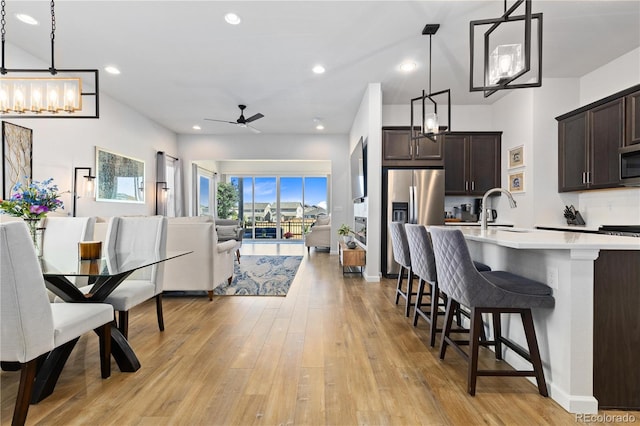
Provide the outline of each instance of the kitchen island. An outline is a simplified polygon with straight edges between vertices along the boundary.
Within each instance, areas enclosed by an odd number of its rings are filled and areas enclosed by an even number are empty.
[[[536,331],[550,396],[570,413],[596,413],[599,409],[610,408],[640,410],[640,367],[637,356],[640,350],[640,238],[515,228],[491,228],[484,230],[474,227],[461,226],[473,259],[488,264],[495,270],[504,270],[543,282],[552,287],[556,303],[554,309],[538,309],[533,311]],[[502,334],[526,348],[526,342],[519,317],[502,316]],[[527,363],[508,349],[504,349],[504,359],[515,368],[527,368]]]

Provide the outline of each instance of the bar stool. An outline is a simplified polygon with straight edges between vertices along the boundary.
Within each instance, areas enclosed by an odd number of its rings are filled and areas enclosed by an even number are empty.
[[[468,375],[468,394],[475,395],[477,376],[532,376],[536,378],[539,393],[546,397],[548,394],[531,312],[531,308],[553,308],[555,303],[550,287],[542,283],[505,271],[478,272],[473,265],[465,239],[460,230],[431,227],[431,233],[440,286],[448,295],[444,329],[441,342],[440,358],[444,359],[447,345],[451,345],[469,362]],[[502,359],[502,343],[532,364],[534,370],[478,370],[478,353],[480,343],[484,346],[494,346],[496,359]],[[453,312],[460,304],[469,308],[471,312],[470,340],[466,343],[470,345],[469,355],[458,346],[465,343],[452,340],[450,336]],[[520,314],[523,324],[529,352],[507,339],[501,336],[500,313],[515,313]],[[481,340],[482,313],[489,313],[493,315],[494,341]]]
[[[413,325],[417,326],[418,318],[421,317],[430,324],[430,347],[435,346],[436,333],[443,330],[437,328],[437,316],[445,313],[439,310],[440,306],[444,307],[445,305],[439,302],[441,296],[446,302],[447,296],[439,290],[434,254],[431,239],[425,226],[417,224],[406,224],[405,227],[409,248],[412,268],[414,275],[419,278],[418,287],[413,320]],[[461,313],[468,317],[468,315],[463,309],[456,312],[458,328],[457,332],[469,331],[461,328]],[[479,271],[489,271],[492,269],[488,265],[474,261],[475,268]],[[425,295],[429,297],[429,302],[424,304],[422,300]],[[429,285],[429,292],[425,294],[425,283]],[[423,306],[427,306],[427,310],[422,310]]]
[[[418,294],[412,292],[413,288],[413,272],[411,266],[411,261],[406,233],[403,222],[390,222],[389,227],[392,243],[392,248],[394,260],[400,265],[398,276],[395,300],[395,304],[397,304],[401,295],[406,301],[405,316],[409,318],[410,307],[414,305],[411,298]],[[403,292],[402,287],[403,275],[406,268],[408,276],[407,281],[407,290]]]

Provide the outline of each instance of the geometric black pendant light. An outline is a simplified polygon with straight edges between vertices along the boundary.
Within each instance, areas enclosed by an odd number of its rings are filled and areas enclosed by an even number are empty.
[[[531,0],[518,0],[507,10],[507,1],[504,0],[504,14],[498,18],[470,21],[470,91],[483,91],[485,98],[499,90],[521,88],[540,87],[542,76],[542,13],[532,14]],[[524,6],[524,14],[516,15],[516,11]],[[477,75],[482,75],[481,81]],[[482,63],[478,58],[482,58]]]
[[[418,97],[411,99],[410,117],[410,125],[413,130],[412,135],[412,139],[418,139],[427,138],[435,142],[437,135],[451,129],[451,97],[450,88],[432,93],[431,84],[431,67],[432,37],[439,29],[440,24],[427,24],[422,31],[422,35],[429,35],[429,68],[428,91],[422,90],[422,95]],[[414,126],[414,108],[419,114],[417,126]],[[444,118],[442,105],[446,97],[446,118]],[[438,103],[435,99],[440,99],[440,112],[438,109]]]

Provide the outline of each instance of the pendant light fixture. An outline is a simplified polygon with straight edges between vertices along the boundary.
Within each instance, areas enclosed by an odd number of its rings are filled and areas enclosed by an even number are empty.
[[[1,0],[0,22],[1,46],[0,89],[0,114],[7,118],[99,118],[98,69],[56,69],[54,59],[54,48],[56,24],[54,0],[50,1],[51,23],[51,66],[47,69],[9,69],[5,67],[6,19],[6,0]],[[83,81],[88,81],[94,92],[83,92]],[[87,102],[83,102],[83,98],[91,98]],[[51,75],[42,75],[47,73]]]
[[[450,89],[433,92],[431,87],[432,71],[431,67],[432,61],[432,36],[435,35],[439,28],[440,24],[427,24],[422,31],[422,35],[429,35],[429,68],[428,91],[422,90],[422,96],[411,99],[411,116],[410,123],[413,130],[412,135],[412,139],[418,139],[427,138],[435,142],[437,135],[451,129],[451,98]],[[440,113],[438,110],[438,104],[435,98],[443,99],[446,95],[446,108],[447,112],[446,117],[442,114],[443,110],[441,101]],[[414,126],[414,103],[419,103],[415,110],[420,113],[418,126]]]
[[[485,98],[499,90],[521,88],[540,87],[542,75],[542,13],[532,14],[532,0],[518,0],[507,10],[507,1],[504,0],[504,13],[501,17],[493,19],[476,20],[470,22],[470,91],[483,91]],[[479,83],[475,81],[474,74],[483,74],[483,81]],[[524,4],[524,15],[518,15],[514,14]],[[475,63],[478,56],[483,58],[483,63]],[[476,40],[482,40],[482,44],[476,45]],[[537,36],[532,41],[532,32]],[[532,57],[532,51],[538,54]]]

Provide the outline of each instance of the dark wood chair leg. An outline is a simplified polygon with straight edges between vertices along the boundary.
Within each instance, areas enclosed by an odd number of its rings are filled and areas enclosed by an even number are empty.
[[[126,340],[127,338],[128,340],[128,311],[118,311],[118,328]]]
[[[529,349],[529,352],[540,394],[545,397],[548,397],[548,392],[544,376],[544,373],[536,337],[534,325],[530,308],[520,312]]]
[[[468,393],[473,396],[475,395],[478,370],[478,364],[479,344],[481,329],[483,326],[483,322],[480,309],[471,308],[471,314],[470,335],[469,339],[470,349],[468,371]]]
[[[445,359],[446,349],[448,344],[447,339],[449,337],[452,325],[454,313],[457,309],[457,302],[453,301],[453,299],[449,297],[447,300],[447,305],[445,313],[445,319],[441,339],[440,355],[440,359]]]
[[[493,321],[493,326],[495,357],[498,360],[502,360],[502,352],[501,331],[501,321],[499,312],[492,313]]]
[[[156,302],[156,307],[159,330],[163,332],[165,328],[164,325],[163,313],[162,302],[162,293],[160,293],[155,296]]]
[[[421,310],[422,304],[422,299],[424,294],[424,290],[425,282],[422,278],[419,278],[418,283],[418,287],[414,312],[413,321],[413,326],[416,327],[417,325],[419,315],[418,314],[418,310]]]
[[[101,327],[95,330],[95,331],[99,338],[99,345],[101,364],[101,377],[104,379],[110,377],[111,369],[111,323],[107,323]]]
[[[213,294],[214,294],[213,290],[211,290],[207,291],[207,292],[209,300],[210,301],[214,300],[213,299]]]
[[[404,294],[402,290],[403,270],[405,268],[401,267],[400,268],[398,275],[397,286],[395,300],[395,301],[396,306],[398,304],[400,295],[404,295]]]
[[[239,265],[240,263],[240,251],[238,248],[236,251],[236,255],[238,263]]]
[[[430,346],[434,348],[436,338],[438,318],[439,304],[439,287],[436,281],[432,286],[431,291],[431,311],[430,316],[431,320],[430,327]]]
[[[233,276],[229,276],[227,282],[228,280],[228,285],[231,285],[233,280]]]
[[[413,279],[413,272],[409,267],[408,272],[407,287],[406,300],[405,313],[405,317],[409,317],[410,315],[410,308],[412,305],[412,301]]]
[[[11,426],[24,425],[26,420],[30,403],[32,391],[36,374],[38,361],[37,358],[21,364],[21,373],[19,387]]]

